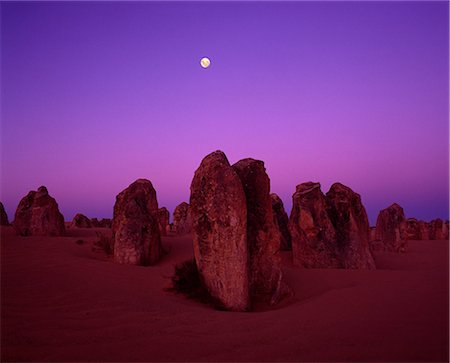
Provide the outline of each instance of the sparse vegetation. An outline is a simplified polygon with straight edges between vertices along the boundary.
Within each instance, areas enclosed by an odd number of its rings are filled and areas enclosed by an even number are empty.
[[[218,310],[224,310],[222,304],[216,299],[210,295],[207,289],[202,281],[196,265],[195,259],[189,259],[175,266],[175,273],[172,277],[172,287],[168,289],[170,291],[183,294],[190,299],[193,299],[205,304],[211,305]]]

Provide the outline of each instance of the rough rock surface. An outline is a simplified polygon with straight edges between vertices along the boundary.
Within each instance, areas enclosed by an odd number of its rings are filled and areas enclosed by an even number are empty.
[[[407,236],[408,240],[422,240],[421,236],[419,223],[417,219],[415,218],[409,218],[406,220],[407,228]]]
[[[341,268],[342,266],[340,259],[336,254],[336,232],[327,212],[327,203],[324,195],[321,190],[320,183],[306,182],[297,186],[293,198],[293,204],[290,219],[290,229],[292,240],[293,261],[295,265],[302,266],[308,268]]]
[[[174,231],[177,235],[181,235],[191,233],[192,229],[191,215],[190,210],[190,206],[187,202],[183,202],[177,206],[174,211],[173,218]]]
[[[239,177],[229,163],[224,153],[220,151],[216,151],[205,157],[196,171],[191,186],[190,206],[193,232],[194,252],[196,263],[201,277],[210,294],[222,304],[227,310],[240,311],[246,311],[251,308],[249,286],[249,258],[247,246],[247,220],[246,197]]]
[[[9,222],[7,214],[4,207],[2,203],[0,201],[0,225],[6,226],[9,225]]]
[[[170,229],[169,221],[170,215],[168,210],[164,207],[158,209],[158,220],[159,228],[161,236],[166,236]]]
[[[375,269],[375,264],[369,246],[369,224],[366,211],[361,201],[360,195],[356,193],[348,187],[340,183],[334,183],[326,195],[328,207],[328,214],[336,232],[336,254],[340,257],[343,268],[356,269]]]
[[[370,227],[369,234],[369,240],[371,241],[375,241],[376,239],[376,228],[374,227]]]
[[[284,205],[280,197],[277,194],[274,193],[270,194],[271,199],[274,221],[280,233],[281,237],[281,250],[292,250],[292,244],[291,235],[289,229],[289,219],[287,214],[284,208]]]
[[[104,228],[111,228],[112,226],[112,220],[108,218],[104,218],[102,219],[101,219],[99,223],[99,227]]]
[[[42,186],[36,191],[30,191],[20,202],[17,208],[13,225],[17,234],[25,236],[32,235],[49,235],[58,236],[63,234],[65,230],[64,219],[63,215],[60,213],[57,202],[48,193],[46,186]]]
[[[114,213],[112,229],[114,248],[114,260],[119,263],[125,264],[144,265],[154,265],[160,258],[162,250],[158,222],[158,208],[156,192],[149,180],[143,179],[138,179],[116,197],[116,202],[114,206]]]
[[[280,249],[281,237],[280,233],[274,222],[270,192],[270,180],[266,172],[263,161],[248,158],[239,161],[232,166],[241,180],[246,198],[247,216],[247,243],[249,256],[250,270],[250,292],[253,297],[264,298],[269,297],[271,302],[276,303],[271,299],[280,295],[278,291],[280,291],[282,278]]]
[[[429,240],[430,238],[430,224],[424,221],[419,221],[418,224],[419,234],[420,240]]]
[[[90,219],[84,215],[79,213],[75,215],[70,226],[72,228],[92,228],[92,224]]]
[[[100,223],[97,218],[91,218],[90,223],[91,221],[91,225],[93,228],[97,228],[100,227]]]
[[[379,212],[376,224],[376,238],[383,242],[386,251],[395,252],[406,252],[407,248],[407,224],[405,218],[403,209],[397,204],[395,203]]]
[[[436,240],[447,239],[448,237],[448,225],[447,227],[443,220],[438,218],[431,221],[429,225],[429,236],[431,240]]]

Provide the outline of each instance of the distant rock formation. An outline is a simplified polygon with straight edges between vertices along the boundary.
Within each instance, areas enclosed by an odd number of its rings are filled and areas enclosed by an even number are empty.
[[[281,237],[280,233],[274,222],[270,192],[270,181],[262,161],[247,158],[235,163],[232,167],[240,178],[246,198],[247,218],[247,243],[249,256],[250,280],[250,293],[253,298],[267,299],[272,303],[276,303],[281,294],[279,292],[282,288],[281,284],[282,278],[280,249]]]
[[[280,233],[281,237],[281,250],[292,250],[292,244],[291,235],[289,229],[289,219],[287,214],[284,208],[284,205],[280,197],[276,193],[270,194],[272,205],[272,209],[274,218],[274,222]]]
[[[429,235],[431,240],[437,240],[448,239],[448,225],[445,224],[443,220],[438,218],[431,221],[429,225]]]
[[[379,212],[376,224],[376,238],[382,242],[386,251],[395,252],[406,252],[407,248],[407,225],[403,209],[398,204],[394,203],[389,207]]]
[[[53,236],[58,236],[63,234],[65,230],[64,219],[63,215],[60,213],[57,202],[50,196],[46,187],[44,186],[40,186],[37,191],[30,191],[20,202],[17,208],[13,225],[17,234],[24,236],[34,235]]]
[[[419,239],[422,240],[429,240],[430,238],[430,224],[424,221],[418,221]]]
[[[156,192],[149,180],[143,179],[138,179],[127,188],[117,195],[114,207],[113,226],[112,224],[114,258],[115,262],[124,264],[143,265],[154,265],[160,258],[162,251],[158,222],[158,205],[156,196]]]
[[[92,224],[90,219],[84,215],[79,213],[77,214],[76,214],[72,221],[70,228],[92,228]]]
[[[91,218],[90,223],[91,221],[91,226],[94,228],[96,228],[100,227],[100,223],[98,219],[96,218]]]
[[[407,239],[410,240],[421,240],[421,234],[418,220],[415,218],[409,218],[406,220],[407,228]]]
[[[0,225],[7,226],[9,225],[9,222],[8,217],[3,204],[0,201]]]
[[[375,269],[375,264],[369,246],[369,224],[367,214],[365,209],[361,202],[360,195],[354,192],[348,187],[340,183],[334,183],[331,187],[326,197],[330,219],[336,231],[337,255],[340,256],[342,267],[350,269]]]
[[[191,233],[192,229],[190,211],[190,207],[188,203],[183,202],[177,206],[174,211],[173,218],[174,231],[177,235],[181,235]]]
[[[336,232],[334,227],[327,212],[327,203],[324,194],[322,193],[320,183],[306,182],[297,186],[293,198],[293,204],[290,219],[290,230],[292,238],[292,242],[293,260],[295,265],[310,268],[339,268],[343,267],[340,259],[336,252]]]
[[[166,236],[167,234],[170,230],[169,220],[170,216],[169,211],[164,207],[158,209],[158,220],[159,228],[161,236]]]
[[[245,311],[250,310],[251,306],[249,286],[249,257],[247,245],[247,216],[246,197],[239,177],[234,169],[230,165],[224,153],[220,151],[216,151],[205,157],[196,171],[191,186],[190,204],[193,232],[194,254],[198,270],[202,280],[212,297],[218,300],[225,309],[235,311]],[[174,214],[174,225],[176,220],[177,209]]]
[[[112,226],[112,220],[108,218],[104,218],[102,219],[101,219],[99,223],[99,227],[104,228],[111,228]]]
[[[407,239],[410,240],[429,240],[430,238],[430,224],[426,222],[417,220],[416,218],[409,218],[406,220],[407,226]]]

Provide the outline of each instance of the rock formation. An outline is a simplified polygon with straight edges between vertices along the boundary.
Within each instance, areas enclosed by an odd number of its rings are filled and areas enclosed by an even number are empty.
[[[341,264],[343,268],[356,269],[375,269],[375,263],[369,248],[369,224],[367,214],[365,209],[361,202],[360,195],[354,192],[348,187],[340,183],[334,183],[326,195],[328,214],[336,232],[336,253],[341,260]]]
[[[76,214],[72,221],[70,228],[92,228],[92,224],[90,219],[84,215],[79,213],[77,214]]]
[[[158,222],[158,205],[156,196],[156,192],[149,180],[143,179],[138,179],[116,197],[116,202],[114,206],[114,213],[112,229],[114,248],[114,259],[117,263],[140,265],[154,265],[160,258],[162,250]]]
[[[407,239],[410,240],[422,240],[421,236],[419,223],[417,219],[415,218],[409,218],[406,220],[407,232]]]
[[[168,210],[164,207],[158,209],[158,220],[159,228],[161,236],[166,236],[170,229],[169,222],[170,215]]]
[[[250,310],[251,305],[249,287],[249,257],[247,245],[247,215],[246,198],[242,184],[236,172],[230,165],[224,153],[220,151],[216,151],[205,157],[196,171],[191,186],[190,206],[193,232],[194,254],[200,276],[212,297],[218,300],[227,310],[240,311]],[[174,224],[177,219],[177,209],[174,214]]]
[[[430,227],[429,223],[422,221],[418,221],[419,239],[422,240],[429,240],[430,238]]]
[[[281,237],[281,250],[292,250],[292,244],[291,237],[289,229],[289,219],[284,207],[283,203],[280,197],[276,193],[270,194],[272,205],[272,209],[274,218],[274,222],[279,230]]]
[[[100,223],[97,218],[91,218],[90,223],[91,221],[91,225],[93,228],[97,228],[100,227]]]
[[[448,225],[447,227],[443,220],[438,218],[431,221],[429,225],[429,236],[431,240],[438,240],[447,239],[448,237]]]
[[[101,219],[99,223],[99,227],[104,228],[111,228],[112,226],[112,220],[108,218],[104,218],[102,219]]]
[[[386,251],[395,252],[406,252],[407,248],[407,224],[405,218],[403,209],[399,205],[394,203],[394,204],[380,212],[377,219],[376,226],[376,238],[383,242]]]
[[[57,236],[61,235],[65,232],[64,218],[62,214],[60,213],[57,202],[49,195],[46,186],[42,186],[36,191],[30,191],[20,202],[17,208],[13,225],[17,234],[24,236],[34,235]]]
[[[278,297],[282,278],[280,249],[281,237],[278,229],[274,222],[270,192],[270,181],[262,161],[247,158],[236,163],[232,167],[240,178],[246,198],[247,218],[247,242],[249,257],[250,279],[250,291],[252,298],[261,297],[263,300],[266,296],[274,303],[276,302],[271,300]]]
[[[376,227],[370,227],[369,234],[369,240],[372,241],[376,240]]]
[[[2,203],[0,201],[0,225],[7,226],[9,225],[9,222],[7,214]]]
[[[361,201],[360,195],[354,192],[348,187],[340,183],[333,184],[327,194],[323,194],[319,183],[307,182],[297,186],[293,198],[293,206],[290,218],[290,229],[292,237],[292,244],[294,264],[308,268],[336,268],[359,269],[375,269],[375,264],[371,252],[369,243],[370,239],[370,230],[366,211]]]
[[[301,184],[296,187],[296,191],[293,195],[293,202],[292,211],[290,217],[290,230],[292,238],[292,247],[294,264],[308,268],[338,268],[342,267],[342,263],[336,253],[336,232],[327,212],[327,202],[321,190],[320,183],[307,182]]]
[[[173,218],[174,230],[177,235],[181,235],[189,233],[192,231],[190,211],[190,207],[188,203],[183,202],[177,206],[174,211]]]

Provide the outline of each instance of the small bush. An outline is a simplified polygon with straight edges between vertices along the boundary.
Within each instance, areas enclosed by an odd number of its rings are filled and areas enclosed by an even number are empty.
[[[196,265],[195,259],[190,259],[175,266],[175,273],[172,277],[172,287],[168,289],[170,291],[183,294],[190,299],[196,300],[202,303],[208,304],[219,310],[224,310],[222,304],[215,298],[210,295],[201,278]]]

